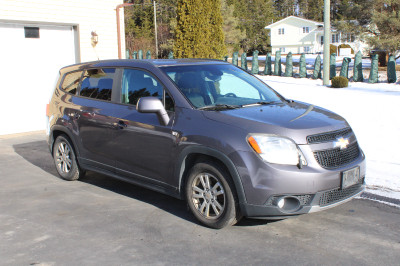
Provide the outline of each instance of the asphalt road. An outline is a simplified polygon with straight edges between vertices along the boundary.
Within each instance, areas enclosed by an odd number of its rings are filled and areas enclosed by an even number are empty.
[[[57,175],[42,132],[8,137],[0,136],[0,265],[188,265],[376,265],[400,265],[400,209],[369,200],[357,199],[327,211],[305,215],[295,218],[273,222],[258,220],[244,219],[238,225],[220,230],[209,229],[198,224],[187,208],[185,202],[145,189],[90,172],[83,180],[73,182],[63,181]]]

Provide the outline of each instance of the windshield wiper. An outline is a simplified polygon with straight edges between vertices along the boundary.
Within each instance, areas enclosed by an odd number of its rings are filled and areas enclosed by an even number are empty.
[[[220,104],[215,104],[217,105],[211,105],[198,108],[198,110],[213,110],[217,111],[231,109],[236,109],[242,107],[237,105]]]
[[[255,103],[242,105],[242,107],[249,107],[259,105],[268,105],[278,103],[275,101],[269,101],[271,102],[264,101],[260,101]]]

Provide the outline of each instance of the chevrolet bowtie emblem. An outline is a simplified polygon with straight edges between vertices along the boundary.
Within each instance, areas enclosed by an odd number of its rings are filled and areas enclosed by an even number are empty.
[[[336,142],[334,142],[334,148],[335,148],[339,147],[341,150],[347,148],[347,147],[349,144],[349,140],[346,138],[340,137],[342,138],[338,138]]]

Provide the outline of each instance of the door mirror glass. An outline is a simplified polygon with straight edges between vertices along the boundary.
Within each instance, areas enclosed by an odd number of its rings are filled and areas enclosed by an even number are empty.
[[[156,113],[159,119],[161,124],[166,125],[168,125],[170,119],[169,118],[168,114],[165,109],[162,103],[158,98],[154,97],[143,97],[141,98],[140,98],[137,104],[137,111],[141,113]]]

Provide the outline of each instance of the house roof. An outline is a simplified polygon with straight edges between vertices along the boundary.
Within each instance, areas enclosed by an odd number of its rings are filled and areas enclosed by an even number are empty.
[[[324,25],[323,22],[319,22],[315,21],[302,18],[295,16],[291,16],[287,17],[283,19],[269,25],[264,28],[266,29],[270,29],[277,24],[281,23],[289,19],[294,18],[298,20],[304,21],[308,22],[313,23],[316,25],[320,25],[322,26]]]

